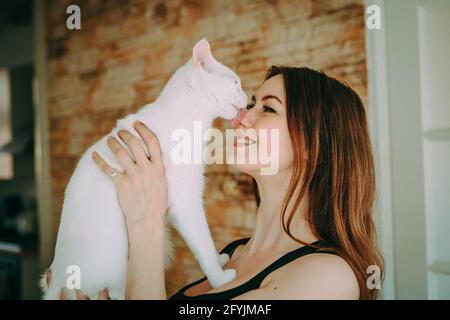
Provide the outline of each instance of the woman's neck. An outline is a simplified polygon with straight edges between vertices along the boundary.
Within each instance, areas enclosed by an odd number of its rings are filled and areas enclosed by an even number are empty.
[[[257,212],[256,225],[254,232],[250,240],[246,246],[245,254],[249,256],[262,251],[269,250],[275,250],[284,251],[299,247],[299,243],[292,239],[283,229],[281,221],[281,214],[284,197],[288,191],[290,178],[292,174],[291,170],[279,171],[276,175],[264,176],[255,176],[261,201]],[[291,223],[291,235],[306,242],[313,242],[317,240],[313,235],[304,217],[304,212],[307,202],[307,198],[305,196],[296,212]],[[293,198],[288,207],[285,216],[285,221],[287,221],[288,216],[295,198]]]

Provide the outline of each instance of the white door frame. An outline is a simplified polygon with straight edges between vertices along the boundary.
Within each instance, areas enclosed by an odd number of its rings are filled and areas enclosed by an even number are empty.
[[[376,167],[377,188],[376,213],[377,236],[379,246],[383,254],[386,266],[386,277],[382,287],[382,298],[387,299],[395,299],[394,245],[393,242],[393,221],[391,191],[390,151],[388,92],[386,54],[385,4],[383,0],[366,0],[366,8],[373,4],[377,5],[381,8],[382,26],[381,30],[370,30],[366,28],[366,44],[368,87],[368,116]]]
[[[383,293],[383,297],[389,299],[427,299],[427,271],[425,213],[421,127],[420,66],[419,53],[417,13],[418,2],[413,0],[366,0],[366,5],[376,4],[381,8],[382,30],[366,30],[369,98],[369,118],[374,146],[378,178],[377,221],[380,246],[384,254],[387,266]]]

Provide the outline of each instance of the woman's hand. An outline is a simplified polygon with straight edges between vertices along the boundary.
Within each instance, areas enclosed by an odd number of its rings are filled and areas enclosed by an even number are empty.
[[[164,217],[168,207],[167,198],[167,187],[165,177],[165,171],[162,161],[162,157],[158,139],[144,124],[137,122],[133,125],[147,147],[149,158],[137,138],[127,131],[119,131],[118,135],[131,151],[132,155],[113,137],[108,137],[108,144],[125,171],[120,173],[106,163],[98,153],[94,152],[92,156],[95,162],[103,172],[111,177],[117,189],[119,202],[125,217],[130,248],[127,275],[127,288],[126,293],[128,298],[153,298],[160,299],[166,297],[164,281],[163,251]],[[108,287],[97,294],[99,300],[109,299]],[[86,300],[90,298],[80,290],[76,290],[76,296],[77,300]],[[60,299],[65,300],[69,298],[68,292],[63,288],[60,293]],[[47,272],[47,283],[51,282],[51,268]],[[148,275],[152,268],[156,270]],[[155,251],[153,255],[151,250]]]
[[[97,298],[99,300],[110,300],[109,293],[109,291],[106,287],[105,289],[98,293]],[[83,294],[81,290],[76,290],[76,299],[79,300],[89,300],[89,298],[87,295]],[[60,300],[69,300],[69,295],[67,291],[63,288],[60,292],[60,297],[59,295]],[[51,281],[52,273],[51,269],[48,269],[46,273],[47,275],[47,286],[49,286]]]
[[[167,186],[165,176],[165,171],[158,139],[144,124],[137,122],[133,125],[147,147],[149,158],[137,138],[126,131],[120,131],[118,135],[125,143],[131,151],[132,155],[112,137],[108,138],[108,144],[125,171],[120,174],[109,166],[97,153],[93,153],[93,158],[102,171],[111,176],[117,189],[119,202],[125,217],[128,234],[129,246],[129,257],[127,265],[127,277],[125,295],[126,299],[165,299],[166,295],[164,271],[164,217],[168,207],[167,196]],[[99,296],[106,296],[104,292]]]
[[[149,158],[140,142],[131,134],[126,130],[119,131],[118,135],[131,151],[132,155],[113,137],[108,137],[108,144],[125,171],[114,175],[117,171],[108,165],[101,157],[98,153],[94,152],[92,156],[98,166],[105,174],[110,175],[117,189],[119,202],[126,219],[128,231],[133,233],[133,229],[138,226],[147,226],[154,223],[154,219],[159,219],[163,218],[168,207],[167,200],[167,187],[165,177],[165,170],[162,161],[161,151],[157,137],[142,123],[136,122],[134,126],[137,132],[139,133],[146,145],[149,153]]]
[[[162,162],[161,151],[158,139],[143,123],[135,122],[134,127],[141,137],[147,147],[149,158],[137,138],[127,131],[119,131],[118,135],[131,151],[132,155],[113,137],[108,137],[108,144],[125,171],[120,173],[110,166],[95,151],[92,155],[95,162],[104,173],[111,176],[118,192],[119,203],[125,217],[127,227],[129,244],[129,258],[127,272],[127,285],[126,294],[127,298],[136,299],[148,298],[153,299],[165,299],[166,295],[164,280],[164,253],[163,249],[164,235],[164,216],[167,210],[167,189],[164,166]],[[108,287],[97,294],[98,300],[105,300],[109,299]],[[76,290],[76,296],[78,300],[90,300],[81,290]],[[63,288],[60,293],[60,300],[69,300],[69,293]],[[47,272],[47,285],[50,284],[52,273],[50,268]]]

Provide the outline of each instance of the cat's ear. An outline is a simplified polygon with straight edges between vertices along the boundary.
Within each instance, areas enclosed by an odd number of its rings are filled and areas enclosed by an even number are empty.
[[[212,67],[217,63],[213,56],[212,57],[211,49],[209,43],[206,39],[202,39],[194,46],[193,51],[193,59],[196,66],[200,68],[208,70],[208,69]]]

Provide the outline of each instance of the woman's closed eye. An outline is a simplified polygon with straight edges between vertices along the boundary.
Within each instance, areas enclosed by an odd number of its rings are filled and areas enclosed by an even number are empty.
[[[275,109],[272,108],[268,106],[264,106],[263,105],[264,109],[265,112],[276,113]]]
[[[275,113],[276,113],[276,110],[268,106],[263,106],[264,112]],[[247,104],[246,109],[249,110],[255,106],[255,102],[252,102]]]

